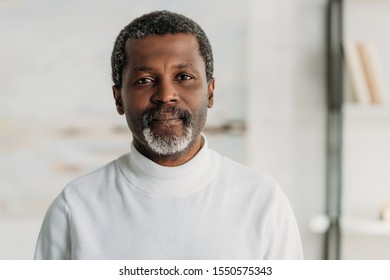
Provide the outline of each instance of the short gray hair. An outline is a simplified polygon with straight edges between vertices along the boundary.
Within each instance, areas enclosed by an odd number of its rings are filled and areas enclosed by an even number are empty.
[[[199,46],[199,54],[203,57],[206,67],[206,73],[207,81],[210,81],[213,77],[213,56],[210,43],[203,29],[194,21],[180,14],[167,11],[156,11],[141,16],[135,19],[122,29],[116,39],[112,53],[111,59],[112,75],[113,84],[119,88],[122,88],[122,75],[123,69],[126,63],[126,59],[125,44],[128,39],[141,39],[153,35],[159,35],[183,33],[194,35],[198,42]]]

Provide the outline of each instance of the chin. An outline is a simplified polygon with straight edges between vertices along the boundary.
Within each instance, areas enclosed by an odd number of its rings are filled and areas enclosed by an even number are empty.
[[[185,128],[184,132],[182,136],[178,136],[170,134],[168,135],[155,135],[150,128],[145,128],[143,131],[144,138],[150,150],[159,155],[166,156],[171,156],[176,154],[180,154],[188,149],[188,148],[193,141],[193,133],[191,128]]]

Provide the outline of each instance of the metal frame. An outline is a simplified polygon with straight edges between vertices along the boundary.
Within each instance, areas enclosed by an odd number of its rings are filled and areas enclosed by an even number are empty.
[[[329,227],[325,233],[324,248],[324,259],[341,259],[341,230],[340,225],[341,209],[342,187],[342,133],[343,113],[342,109],[343,101],[343,85],[342,50],[343,28],[343,0],[328,0],[327,7],[327,21],[326,25],[327,29],[326,36],[327,47],[326,52],[327,64],[327,133],[326,196],[326,211],[329,221]]]

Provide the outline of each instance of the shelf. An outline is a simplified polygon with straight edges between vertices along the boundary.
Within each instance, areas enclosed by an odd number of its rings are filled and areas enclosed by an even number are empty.
[[[343,109],[344,107],[344,116],[349,117],[368,118],[366,119],[375,118],[390,119],[390,108],[389,104],[378,104],[380,105],[372,104],[367,104],[349,103],[345,103]]]
[[[371,4],[380,3],[390,3],[390,0],[346,0],[344,1],[348,4],[359,3],[367,3]]]
[[[384,221],[372,219],[368,219],[352,217],[341,217],[340,224],[342,234],[356,235],[377,236],[390,236],[390,221]],[[330,224],[329,219],[326,215],[318,215],[311,219],[310,228],[313,232],[322,234],[326,232]]]

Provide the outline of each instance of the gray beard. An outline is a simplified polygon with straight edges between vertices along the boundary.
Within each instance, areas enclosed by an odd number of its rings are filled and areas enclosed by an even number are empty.
[[[183,151],[188,147],[192,140],[192,136],[193,132],[192,127],[185,126],[184,131],[184,135],[180,137],[178,136],[162,136],[156,137],[151,130],[149,126],[143,130],[143,134],[148,145],[151,150],[157,154],[167,156],[175,155]]]

